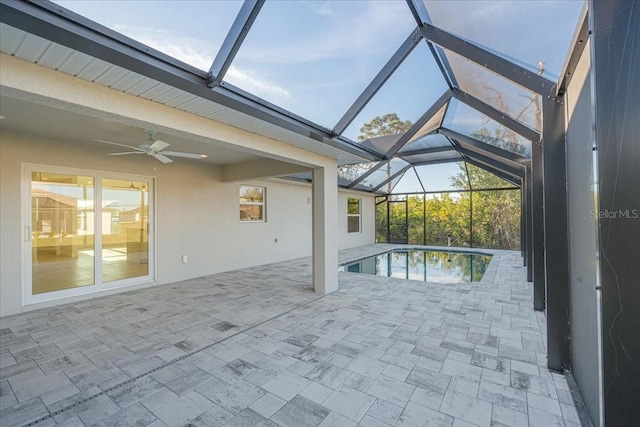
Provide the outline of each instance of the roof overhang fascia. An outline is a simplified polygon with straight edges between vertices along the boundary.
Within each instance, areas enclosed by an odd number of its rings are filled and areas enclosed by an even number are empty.
[[[147,47],[124,36],[49,2],[37,3],[22,1],[0,2],[0,22],[85,54],[107,62],[242,113],[305,137],[368,160],[379,160],[380,156],[362,148],[335,138],[332,132],[315,125],[295,119],[292,114],[286,114],[266,105],[237,94],[226,88],[218,86],[211,90],[206,84],[207,74]]]

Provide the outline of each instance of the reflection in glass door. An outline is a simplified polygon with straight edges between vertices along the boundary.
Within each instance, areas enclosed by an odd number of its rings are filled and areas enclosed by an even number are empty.
[[[128,181],[112,179],[102,179],[102,282],[109,282],[141,276],[146,276],[148,272],[148,192],[147,183],[142,181]]]
[[[95,266],[93,254],[94,242],[93,218],[94,188],[92,177],[38,172],[32,172],[31,177],[31,225],[32,293],[36,294],[90,285],[94,285],[94,272]]]
[[[25,214],[24,218],[25,234],[25,280],[24,293],[27,304],[93,292],[117,286],[124,286],[153,280],[150,252],[149,229],[152,200],[152,180],[137,176],[133,180],[96,173],[59,168],[42,168],[28,166],[25,170]]]

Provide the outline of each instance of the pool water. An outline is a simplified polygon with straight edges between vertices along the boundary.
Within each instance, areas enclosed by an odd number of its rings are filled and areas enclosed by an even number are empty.
[[[380,276],[440,283],[451,283],[474,282],[480,281],[492,257],[491,255],[480,254],[467,252],[413,250],[400,251],[396,250],[343,265],[341,270],[356,273],[370,274]]]

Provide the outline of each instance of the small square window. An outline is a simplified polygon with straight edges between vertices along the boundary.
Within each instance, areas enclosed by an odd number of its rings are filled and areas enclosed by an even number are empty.
[[[360,232],[360,228],[361,218],[360,214],[361,210],[361,200],[358,198],[347,198],[347,221],[348,233],[355,233]]]
[[[240,204],[239,209],[241,221],[252,222],[265,222],[265,210],[266,188],[253,186],[240,186],[239,197]]]

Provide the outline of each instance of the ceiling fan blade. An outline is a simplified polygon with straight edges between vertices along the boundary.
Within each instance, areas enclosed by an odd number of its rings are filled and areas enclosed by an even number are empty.
[[[141,151],[137,151],[135,152],[129,152],[111,153],[107,154],[113,156],[121,155],[138,154],[143,154],[145,153]]]
[[[136,150],[140,152],[144,152],[144,150],[142,150],[137,147],[127,145],[104,140],[98,140],[96,139],[95,141],[108,144],[113,145],[124,147],[129,149]]]
[[[162,154],[161,153],[153,152],[151,155],[163,163],[170,163],[174,161]]]
[[[171,156],[196,159],[200,159],[203,157],[199,154],[190,153],[171,151],[162,151],[162,155],[163,154]]]
[[[157,152],[161,151],[165,148],[169,146],[170,144],[160,140],[156,140],[149,148],[153,151]]]

